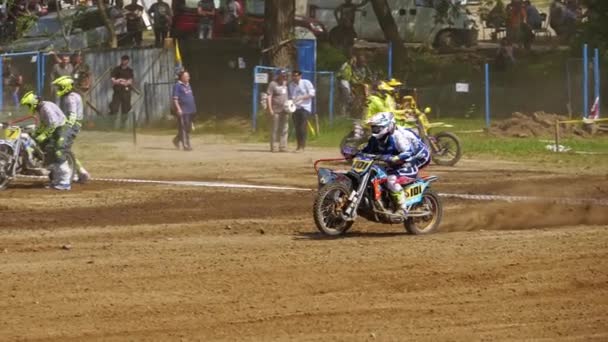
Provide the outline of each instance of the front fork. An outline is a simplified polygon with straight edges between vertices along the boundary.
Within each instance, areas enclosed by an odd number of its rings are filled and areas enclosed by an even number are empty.
[[[348,199],[349,204],[345,211],[345,219],[350,221],[354,221],[357,216],[357,210],[363,197],[364,192],[370,177],[369,171],[361,180],[357,189],[352,191]]]

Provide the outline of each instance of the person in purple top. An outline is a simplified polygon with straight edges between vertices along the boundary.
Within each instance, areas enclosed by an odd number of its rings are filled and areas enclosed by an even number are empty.
[[[178,80],[173,89],[173,104],[175,113],[178,123],[178,134],[173,140],[174,146],[179,149],[181,143],[185,151],[191,151],[192,149],[190,142],[190,133],[192,126],[193,118],[197,110],[191,86],[189,82],[190,76],[187,71],[182,71],[178,73]]]

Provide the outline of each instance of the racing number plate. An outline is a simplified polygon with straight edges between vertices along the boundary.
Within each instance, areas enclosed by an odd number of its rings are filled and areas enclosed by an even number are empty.
[[[16,141],[20,136],[20,129],[16,128],[8,128],[4,129],[0,129],[0,139],[6,140],[9,141]]]
[[[416,184],[414,184],[405,190],[406,196],[408,198],[412,198],[421,195],[422,191],[422,185]]]
[[[366,171],[369,166],[372,162],[373,161],[366,160],[362,160],[357,158],[355,159],[354,159],[352,168],[355,172],[360,173]]]

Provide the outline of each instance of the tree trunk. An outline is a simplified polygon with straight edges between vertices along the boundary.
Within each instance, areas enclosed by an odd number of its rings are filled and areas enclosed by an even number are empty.
[[[97,2],[100,13],[105,26],[108,31],[110,38],[109,44],[111,48],[117,48],[118,46],[117,37],[113,21],[108,17],[108,11],[106,5],[105,0],[98,0]]]
[[[265,58],[272,66],[284,68],[293,68],[295,65],[295,46],[294,42],[295,36],[294,30],[295,24],[295,0],[265,0],[264,43]]]
[[[408,57],[407,51],[401,38],[398,28],[392,15],[390,6],[388,4],[387,0],[371,0],[372,6],[380,26],[383,31],[386,40],[392,43],[394,52],[393,59],[395,62],[394,66],[397,73],[401,73],[405,72],[405,67],[410,63],[407,63]]]

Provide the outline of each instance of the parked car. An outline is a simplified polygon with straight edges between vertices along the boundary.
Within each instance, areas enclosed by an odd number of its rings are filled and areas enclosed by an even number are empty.
[[[110,38],[108,31],[105,26],[97,7],[88,7],[86,8],[70,9],[62,10],[61,13],[65,21],[72,21],[71,27],[61,24],[56,12],[48,14],[40,18],[18,39],[0,47],[0,52],[39,51],[37,50],[53,49],[58,50],[67,49],[69,44],[69,48],[74,50],[79,49],[102,45],[108,42]],[[122,36],[126,34],[126,21],[121,11],[111,7],[108,11],[108,16],[114,23],[116,33],[119,37],[119,41]],[[62,29],[67,30],[64,37]]]
[[[450,0],[387,0],[400,33],[404,41],[415,43],[427,43],[437,47],[470,46],[476,45],[478,32],[475,20],[464,7],[447,4]],[[385,38],[370,1],[358,10],[356,14],[355,29],[358,39],[373,41],[384,41]],[[328,29],[333,28],[337,25],[334,15],[334,10],[344,1],[340,0],[308,0],[309,16],[321,22]],[[444,5],[450,6],[449,12],[446,18],[441,21],[436,20],[439,13],[437,8]]]
[[[173,0],[172,5],[174,13],[173,28],[173,33],[175,37],[196,37],[198,30],[199,17],[197,13],[197,8],[198,0]],[[242,35],[253,37],[259,37],[263,36],[264,24],[264,0],[237,0],[241,5],[242,10],[240,14],[241,20],[240,30]],[[318,21],[312,18],[299,16],[295,16],[296,36],[303,38],[312,38],[321,39],[325,37],[327,33],[324,26]],[[216,0],[216,7],[218,8],[214,22],[214,27],[213,38],[219,38],[223,36],[223,10],[227,0]]]

